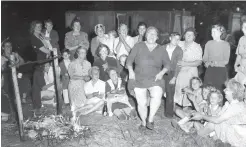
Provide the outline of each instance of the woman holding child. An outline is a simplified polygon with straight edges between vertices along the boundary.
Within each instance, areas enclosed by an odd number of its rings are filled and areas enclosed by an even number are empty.
[[[210,132],[215,131],[216,136],[221,140],[224,142],[228,142],[229,143],[233,146],[241,147],[245,147],[246,145],[246,105],[243,101],[244,97],[244,87],[234,79],[230,79],[226,85],[226,89],[224,91],[226,96],[225,96],[228,102],[224,105],[219,115],[217,116],[210,116],[202,114],[198,112],[199,113],[192,114],[195,115],[191,118],[194,120],[204,120],[210,123],[209,128]]]

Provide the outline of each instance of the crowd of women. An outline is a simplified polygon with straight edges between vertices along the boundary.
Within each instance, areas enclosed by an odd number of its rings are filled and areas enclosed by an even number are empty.
[[[230,55],[230,44],[222,39],[226,32],[222,25],[218,24],[212,26],[211,31],[212,40],[208,41],[205,46],[204,52],[200,45],[195,42],[196,32],[194,28],[190,28],[186,29],[183,35],[175,32],[169,34],[170,43],[162,46],[157,43],[158,37],[158,29],[152,26],[148,27],[144,22],[140,22],[138,26],[138,35],[134,37],[128,36],[128,28],[126,24],[120,24],[117,32],[114,30],[105,33],[105,26],[101,24],[96,25],[94,29],[96,36],[89,42],[87,33],[81,31],[81,24],[79,20],[75,19],[72,23],[71,28],[73,30],[65,34],[65,49],[60,53],[58,33],[53,28],[53,24],[51,20],[44,21],[45,29],[42,29],[42,23],[38,21],[33,21],[30,28],[32,48],[37,52],[37,60],[43,60],[49,58],[53,50],[57,50],[62,56],[61,62],[59,63],[62,87],[62,92],[64,103],[71,106],[74,117],[81,115],[86,115],[93,112],[102,113],[102,107],[107,101],[108,112],[108,116],[116,115],[120,119],[136,118],[135,106],[130,97],[134,97],[136,101],[136,108],[141,120],[140,131],[148,130],[154,130],[154,118],[161,104],[162,97],[165,97],[165,116],[172,119],[175,113],[181,120],[177,122],[172,120],[172,125],[183,130],[188,133],[193,130],[197,131],[199,135],[213,137],[229,143],[235,146],[246,146],[246,92],[245,88],[246,82],[246,21],[242,21],[242,30],[245,35],[241,37],[236,51],[237,57],[234,68],[237,73],[233,79],[228,79],[228,75],[226,67],[229,61]],[[55,104],[55,92],[54,85],[53,70],[49,63],[37,65],[33,76],[32,91],[33,106],[37,111],[45,104]],[[198,67],[203,64],[206,68],[205,77],[199,77]],[[86,59],[88,51],[90,51],[94,59],[92,63]],[[7,48],[7,43],[2,47]],[[9,55],[6,52],[4,57]],[[16,59],[19,59],[16,53]],[[181,40],[183,36],[184,41]]]

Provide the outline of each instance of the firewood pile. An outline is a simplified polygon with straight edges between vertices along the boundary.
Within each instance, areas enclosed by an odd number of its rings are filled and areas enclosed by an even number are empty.
[[[63,142],[61,141],[71,140],[71,139],[87,137],[91,135],[91,132],[88,126],[83,126],[79,124],[76,122],[72,122],[68,119],[67,119],[60,115],[52,115],[48,116],[42,116],[35,118],[33,118],[24,122],[24,128],[26,136],[29,139],[40,142],[45,141],[48,143],[48,146],[54,146],[54,144],[57,144]]]

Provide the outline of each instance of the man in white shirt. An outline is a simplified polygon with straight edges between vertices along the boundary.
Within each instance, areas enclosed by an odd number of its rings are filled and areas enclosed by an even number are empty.
[[[118,60],[119,60],[119,58],[122,54],[126,54],[128,56],[130,52],[134,45],[134,39],[130,36],[128,36],[128,28],[126,24],[121,24],[118,31],[119,37],[115,39],[114,46],[114,51]]]

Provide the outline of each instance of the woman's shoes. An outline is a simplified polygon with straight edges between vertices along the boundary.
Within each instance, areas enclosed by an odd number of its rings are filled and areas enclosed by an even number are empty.
[[[147,120],[146,125],[146,127],[151,130],[155,129],[154,128],[154,122],[148,122]]]

